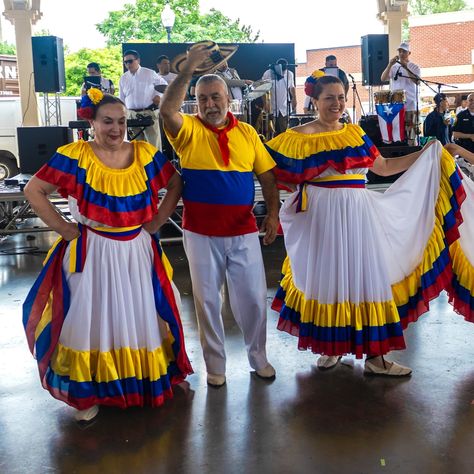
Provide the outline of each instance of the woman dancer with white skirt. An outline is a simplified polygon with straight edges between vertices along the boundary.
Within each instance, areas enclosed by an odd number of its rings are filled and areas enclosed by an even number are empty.
[[[167,159],[154,147],[144,142],[126,142],[126,108],[121,100],[91,88],[83,100],[82,115],[88,117],[95,130],[95,139],[90,142],[79,141],[60,148],[46,165],[37,172],[25,189],[25,194],[39,217],[61,236],[48,254],[42,271],[26,299],[23,308],[23,320],[30,348],[37,359],[42,386],[54,397],[77,409],[75,416],[79,422],[90,422],[98,413],[99,404],[124,408],[135,406],[159,406],[173,396],[173,386],[181,383],[192,370],[185,350],[183,332],[179,312],[179,295],[172,283],[172,270],[158,242],[152,234],[164,223],[176,206],[181,190],[181,179]],[[71,213],[77,223],[66,222],[54,209],[46,197],[56,189],[68,200]],[[167,187],[167,192],[158,210],[158,190]]]
[[[283,277],[272,307],[280,313],[278,328],[298,337],[298,348],[319,353],[318,366],[323,369],[334,367],[344,354],[352,353],[361,358],[366,355],[365,372],[378,375],[401,376],[410,375],[412,369],[385,360],[384,355],[393,350],[406,348],[402,329],[429,309],[429,301],[450,285],[453,277],[448,246],[459,238],[458,226],[462,221],[460,206],[465,196],[460,174],[451,155],[437,142],[431,142],[421,151],[394,159],[383,158],[362,129],[356,125],[340,123],[339,119],[345,108],[346,99],[342,83],[337,78],[326,76],[316,80],[311,92],[319,116],[317,120],[289,130],[266,144],[277,165],[276,173],[279,181],[295,191],[285,202],[280,212],[287,254],[283,267]],[[365,175],[369,167],[378,175],[389,175],[409,170],[383,194],[365,190]]]

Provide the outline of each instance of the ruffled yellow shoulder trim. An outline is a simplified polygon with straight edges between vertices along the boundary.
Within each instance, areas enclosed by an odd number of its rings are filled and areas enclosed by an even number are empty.
[[[90,187],[96,192],[105,194],[109,196],[119,197],[134,196],[142,193],[147,190],[147,177],[143,167],[152,160],[153,156],[149,154],[147,146],[143,146],[141,142],[133,143],[134,150],[133,153],[134,157],[131,165],[123,169],[117,169],[106,166],[94,153],[90,144],[84,143],[80,155],[78,164],[79,168],[85,170],[85,180],[84,185]],[[81,181],[80,174],[77,181]]]
[[[338,150],[361,147],[365,144],[363,137],[365,133],[358,125],[350,124],[345,124],[342,129],[336,131],[311,134],[306,134],[290,129],[266,143],[269,148],[278,152],[290,158],[301,159],[321,152]]]

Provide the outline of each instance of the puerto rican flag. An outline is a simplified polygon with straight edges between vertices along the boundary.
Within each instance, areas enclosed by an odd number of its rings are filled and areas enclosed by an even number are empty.
[[[376,104],[376,110],[382,139],[385,143],[389,143],[401,141],[405,140],[405,105],[402,103],[395,103],[391,104],[387,103],[388,104]]]

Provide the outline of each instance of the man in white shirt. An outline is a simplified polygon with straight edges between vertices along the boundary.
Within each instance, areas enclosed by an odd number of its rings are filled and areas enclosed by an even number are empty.
[[[263,80],[270,80],[272,83],[272,88],[270,92],[270,102],[269,107],[274,118],[275,132],[275,136],[287,129],[288,125],[288,120],[290,112],[296,110],[296,95],[294,77],[293,73],[288,68],[288,61],[283,58],[277,60],[276,64],[271,66],[270,69],[266,70],[262,77]],[[291,111],[290,109],[291,102]]]
[[[128,111],[128,119],[138,119],[147,117],[151,117],[154,122],[152,126],[148,126],[142,130],[142,128],[132,129],[133,134],[137,137],[142,133],[145,140],[159,149],[161,149],[161,144],[160,131],[158,117],[155,111],[159,106],[161,94],[155,88],[160,85],[167,85],[166,81],[162,78],[153,70],[140,66],[140,57],[138,52],[134,50],[129,50],[124,53],[123,60],[127,72],[122,75],[119,82],[119,96],[124,102]]]
[[[158,76],[162,77],[169,85],[178,75],[172,72],[171,73],[170,65],[170,61],[169,57],[165,55],[162,55],[157,58],[156,67],[158,71]]]
[[[418,97],[418,85],[420,73],[420,67],[409,60],[410,52],[410,47],[408,43],[402,42],[398,49],[398,55],[392,58],[383,72],[381,76],[382,81],[390,80],[390,88],[392,92],[395,90],[404,90],[406,95],[405,114],[405,126],[409,145],[415,145],[416,133],[418,126],[418,117],[416,116]]]

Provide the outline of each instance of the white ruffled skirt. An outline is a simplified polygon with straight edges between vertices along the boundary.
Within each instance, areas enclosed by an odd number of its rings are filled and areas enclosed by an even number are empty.
[[[384,194],[364,189],[307,186],[307,212],[297,212],[296,205],[297,192],[289,196],[280,210],[280,218],[284,234],[287,258],[283,268],[284,275],[273,305],[280,313],[279,328],[299,337],[299,348],[330,355],[353,353],[360,357],[364,354],[381,355],[393,349],[405,348],[402,329],[427,309],[429,300],[436,296],[451,280],[449,253],[445,238],[447,233],[455,234],[459,217],[456,193],[462,187],[452,159],[449,154],[441,156],[441,145],[431,146]],[[364,174],[366,170],[352,169],[346,174]],[[326,170],[320,177],[338,173],[333,170]]]

